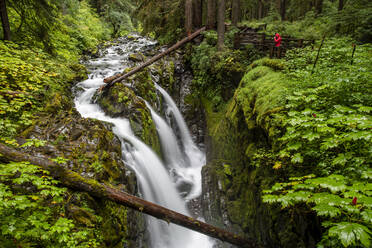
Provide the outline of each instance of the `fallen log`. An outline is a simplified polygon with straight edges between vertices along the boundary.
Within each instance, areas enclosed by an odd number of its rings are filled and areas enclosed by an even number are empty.
[[[235,245],[240,247],[251,248],[259,247],[253,240],[242,237],[192,218],[163,207],[134,196],[111,187],[92,179],[86,179],[79,174],[65,168],[46,158],[33,156],[9,147],[0,143],[0,154],[12,161],[27,161],[33,164],[41,166],[44,169],[49,171],[52,176],[66,186],[80,191],[84,191],[96,197],[101,198],[108,199],[117,203],[152,216],[159,219],[179,225],[184,227]]]
[[[117,82],[119,82],[140,71],[144,68],[150,65],[158,60],[163,57],[177,49],[186,43],[192,40],[198,36],[199,36],[201,32],[205,31],[205,27],[203,27],[180,41],[165,51],[157,55],[156,55],[147,61],[140,65],[134,68],[129,72],[125,74],[124,73],[120,73],[110,77],[105,78],[104,81],[107,84],[101,89],[105,90],[109,88]]]

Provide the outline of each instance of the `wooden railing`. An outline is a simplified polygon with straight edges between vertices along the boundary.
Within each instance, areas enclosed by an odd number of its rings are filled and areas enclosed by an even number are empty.
[[[246,45],[250,44],[254,45],[258,49],[264,51],[268,51],[271,57],[275,56],[279,58],[285,54],[286,50],[294,48],[301,48],[309,45],[313,46],[315,41],[313,40],[302,39],[294,38],[287,36],[282,36],[281,46],[275,49],[275,44],[273,36],[269,36],[264,33],[257,33],[255,29],[246,28],[235,34],[234,41],[234,49],[243,49]]]

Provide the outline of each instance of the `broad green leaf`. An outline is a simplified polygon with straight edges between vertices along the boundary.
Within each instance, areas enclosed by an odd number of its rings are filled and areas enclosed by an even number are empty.
[[[364,210],[361,214],[361,215],[363,219],[366,223],[372,224],[372,210],[368,209]]]
[[[327,204],[331,206],[338,206],[344,204],[346,204],[350,201],[340,197],[337,195],[325,192],[320,192],[322,193],[315,193],[309,198],[309,202],[312,202],[316,204]]]
[[[320,137],[321,136],[317,133],[311,132],[313,131],[310,131],[306,133],[302,136],[303,138],[309,140],[307,141],[312,141],[316,139],[319,139]]]
[[[327,204],[319,204],[321,205],[316,205],[316,206],[312,208],[315,212],[316,210],[317,215],[321,216],[334,217],[335,217],[341,214],[341,212],[339,208],[331,206]]]
[[[301,154],[299,153],[297,153],[292,157],[291,162],[296,163],[301,163],[303,162],[303,158]]]
[[[360,224],[347,222],[340,222],[342,223],[337,223],[336,225],[329,229],[329,236],[333,237],[337,237],[345,247],[347,247],[351,245],[356,245],[359,240],[365,247],[370,247],[371,242],[370,244],[371,239],[370,235],[371,233],[369,229],[365,226]]]
[[[346,154],[340,153],[332,162],[333,165],[345,165],[347,162],[348,161],[346,156],[344,155]]]
[[[372,197],[366,196],[360,196],[362,197],[358,198],[358,202],[363,203],[363,205],[369,208],[372,208]]]
[[[341,176],[337,177],[335,174],[334,176],[319,178],[309,179],[304,182],[318,185],[323,188],[329,189],[332,193],[343,191],[347,188],[343,179],[343,176]]]
[[[278,202],[278,198],[280,198],[276,195],[264,195],[263,197],[262,195],[263,202],[269,203],[273,203]]]
[[[338,111],[342,113],[351,113],[356,112],[352,109],[344,106],[339,105],[335,105],[334,108]]]
[[[372,112],[372,107],[366,106],[362,106],[358,108],[358,111],[368,113]]]
[[[290,143],[287,145],[287,149],[290,151],[295,151],[299,149],[300,147],[301,149],[302,144],[299,142],[295,142],[297,143]]]

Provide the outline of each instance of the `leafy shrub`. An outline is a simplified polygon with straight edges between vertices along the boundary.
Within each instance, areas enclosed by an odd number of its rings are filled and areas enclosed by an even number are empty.
[[[232,96],[233,92],[238,85],[248,65],[255,59],[260,56],[254,48],[248,48],[244,50],[231,50],[227,48],[219,52],[215,46],[217,39],[217,33],[214,31],[209,31],[204,33],[205,40],[198,46],[193,47],[193,49],[191,60],[191,64],[194,74],[194,78],[195,94],[205,96],[214,102],[215,107],[217,107]]]
[[[31,124],[35,113],[41,110],[46,105],[45,102],[50,99],[57,91],[61,93],[70,85],[62,82],[70,82],[76,77],[81,77],[85,76],[81,66],[70,64],[60,60],[52,59],[51,56],[39,50],[32,50],[22,46],[9,42],[0,42],[0,101],[0,134],[1,138],[10,137],[16,134],[18,130]]]
[[[371,214],[372,202],[370,181],[372,173],[370,166],[372,161],[371,148],[372,134],[371,130],[372,122],[372,90],[370,82],[372,68],[369,57],[371,45],[358,46],[352,66],[351,61],[352,41],[347,39],[334,39],[326,41],[316,68],[312,74],[314,60],[317,52],[309,48],[287,52],[286,73],[295,83],[286,100],[287,117],[284,123],[285,133],[279,140],[281,144],[278,152],[277,165],[274,169],[288,172],[289,182],[275,184],[271,189],[265,192],[264,201],[270,203],[280,203],[282,207],[289,208],[294,206],[304,210],[310,208],[319,216],[325,229],[320,247],[349,246],[370,246],[371,224],[372,218]]]
[[[57,187],[58,181],[52,179],[47,171],[43,170],[39,167],[25,162],[14,162],[7,164],[0,164],[0,216],[0,242],[4,248],[17,247],[72,247],[77,248],[100,247],[101,240],[101,236],[95,233],[94,229],[86,227],[77,228],[72,220],[65,217],[63,202],[63,198],[67,191],[66,189]]]

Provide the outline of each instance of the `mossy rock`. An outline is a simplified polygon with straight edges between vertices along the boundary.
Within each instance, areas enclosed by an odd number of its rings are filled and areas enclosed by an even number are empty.
[[[146,58],[142,53],[132,53],[134,54],[130,54],[128,58],[130,61],[137,62],[144,62]]]
[[[161,154],[160,150],[161,148],[156,129],[155,125],[152,119],[150,110],[148,109],[144,100],[138,97],[132,89],[120,83],[118,83],[112,87],[107,91],[97,97],[97,101],[102,108],[105,112],[107,114],[113,117],[123,117],[129,119],[132,129],[137,137],[141,138],[143,142],[152,147],[154,151],[160,155]]]

